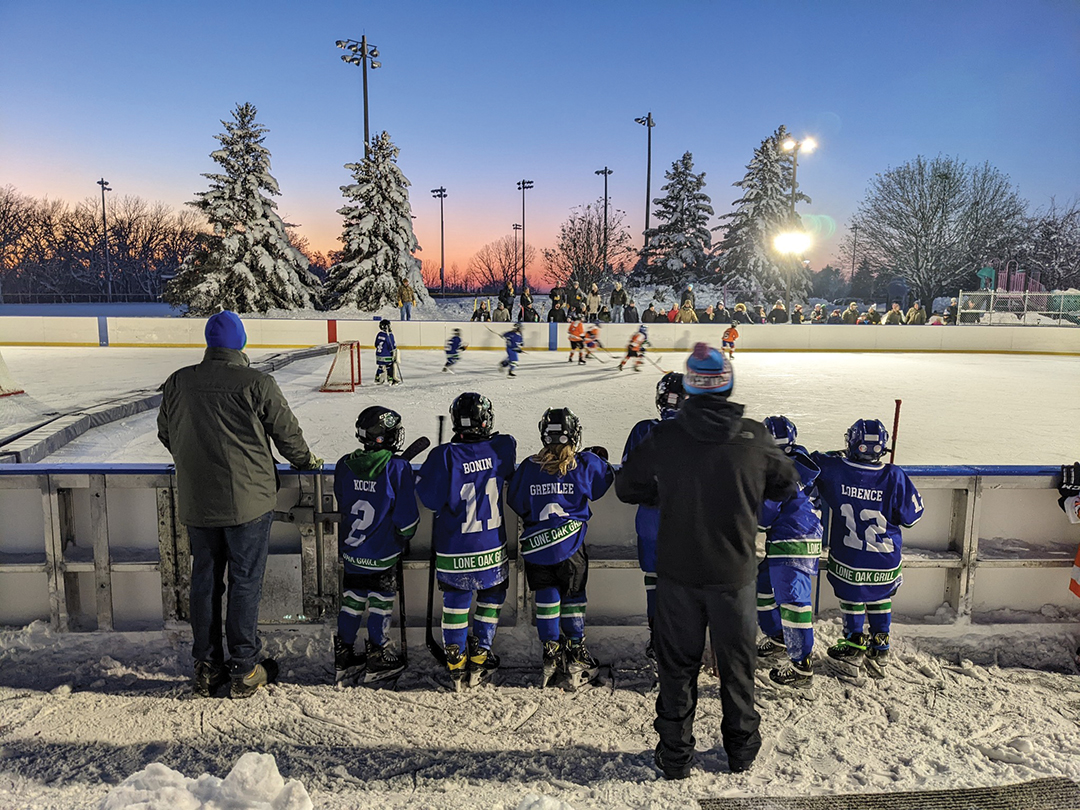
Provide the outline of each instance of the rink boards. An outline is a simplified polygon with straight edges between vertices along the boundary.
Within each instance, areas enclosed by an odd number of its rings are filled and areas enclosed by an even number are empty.
[[[1061,326],[983,326],[857,327],[788,324],[739,326],[738,351],[801,351],[974,352],[1080,354],[1080,328]],[[203,318],[20,317],[0,317],[0,345],[163,347],[205,347]],[[370,349],[378,329],[376,320],[301,320],[244,318],[249,348],[303,348],[344,340],[357,340]],[[431,321],[391,322],[399,347],[406,349],[441,349],[454,329],[461,329],[463,340],[474,349],[503,349],[501,334],[511,324]],[[655,351],[687,351],[699,340],[718,345],[726,325],[686,324],[649,324],[649,341]],[[569,349],[566,324],[523,324],[526,351]],[[637,328],[637,324],[603,324],[601,337],[606,347],[621,348]]]
[[[186,620],[191,567],[186,532],[175,520],[175,482],[168,465],[0,465],[0,626],[46,620],[59,630],[151,629]],[[924,497],[925,517],[905,534],[904,584],[894,602],[894,612],[906,621],[932,623],[1066,621],[1080,610],[1080,602],[1067,590],[1080,528],[1069,524],[1056,504],[1055,467],[956,467],[906,467]],[[336,614],[339,570],[331,476],[283,469],[260,620],[269,624],[300,624],[332,620]],[[636,556],[633,507],[622,504],[611,494],[595,503],[587,541],[591,559],[588,618],[590,625],[644,625],[645,594]],[[431,514],[422,509],[422,520],[406,563],[406,607],[410,626],[422,626],[425,612]],[[517,545],[519,520],[506,520],[511,560],[511,583],[503,624],[530,624],[532,615]],[[836,611],[838,604],[822,576],[818,611]]]

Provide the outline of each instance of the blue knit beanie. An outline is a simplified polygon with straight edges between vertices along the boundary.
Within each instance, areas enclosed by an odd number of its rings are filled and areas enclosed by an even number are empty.
[[[210,317],[207,322],[205,329],[206,342],[208,347],[241,350],[245,347],[247,339],[244,327],[239,317],[232,311],[224,310]]]
[[[683,385],[686,392],[691,395],[702,394],[716,394],[729,395],[733,387],[733,369],[731,363],[726,361],[721,352],[700,341],[694,347],[693,351],[686,364],[686,372],[683,379]]]

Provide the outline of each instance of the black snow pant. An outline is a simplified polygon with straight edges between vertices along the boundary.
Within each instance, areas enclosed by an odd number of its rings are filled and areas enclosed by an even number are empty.
[[[706,628],[710,630],[719,673],[722,712],[721,731],[724,748],[731,763],[747,764],[753,761],[762,745],[759,730],[760,717],[754,706],[754,676],[756,664],[756,589],[753,580],[743,586],[698,586],[685,584],[660,575],[656,589],[656,609],[653,633],[659,679],[659,695],[656,702],[657,717],[653,726],[659,734],[664,762],[674,769],[692,762],[695,745],[693,726],[698,696],[698,678],[704,650]]]

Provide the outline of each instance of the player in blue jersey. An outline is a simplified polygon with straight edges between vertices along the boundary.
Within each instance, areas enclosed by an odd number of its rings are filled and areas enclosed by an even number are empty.
[[[823,533],[819,512],[808,495],[820,470],[804,448],[796,443],[797,429],[792,421],[783,416],[769,416],[763,422],[777,444],[794,463],[800,479],[799,490],[785,501],[765,500],[759,512],[759,527],[766,532],[765,556],[758,568],[757,593],[758,624],[766,637],[757,647],[759,659],[770,660],[787,653],[790,663],[770,670],[769,676],[772,681],[785,686],[808,688],[812,685],[813,669],[811,658],[814,643],[812,602],[812,578],[817,574]]]
[[[578,451],[582,436],[580,420],[567,408],[546,410],[538,426],[543,450],[523,461],[508,483],[506,504],[523,518],[524,528],[520,543],[528,584],[536,596],[536,626],[543,649],[542,687],[551,686],[559,675],[564,678],[572,690],[594,679],[600,666],[585,647],[586,586],[588,577],[588,555],[584,543],[590,511],[589,502],[601,498],[614,483],[614,473],[601,449]]]
[[[655,658],[652,634],[655,612],[656,567],[657,551],[656,543],[659,526],[659,509],[655,506],[640,504],[637,510],[635,521],[639,567],[643,573],[646,596],[647,617],[650,633],[645,652],[650,659]],[[683,373],[669,372],[659,380],[656,387],[655,403],[661,419],[640,420],[633,428],[626,442],[622,457],[623,464],[632,450],[644,441],[651,431],[660,421],[674,418],[686,397],[683,385]]]
[[[392,333],[390,320],[384,319],[379,322],[379,332],[376,336],[374,341],[377,369],[375,377],[375,384],[382,384],[388,379],[391,385],[395,385],[401,382],[397,364],[398,356],[395,339]]]
[[[423,504],[435,513],[434,538],[438,584],[443,594],[442,634],[447,665],[454,688],[482,683],[498,667],[499,659],[491,650],[507,588],[508,567],[502,496],[503,485],[513,472],[516,459],[516,443],[513,437],[494,432],[494,412],[489,398],[472,392],[459,395],[450,406],[453,434],[451,442],[433,449],[421,468],[416,489]],[[468,632],[468,618],[474,592],[476,596],[472,636]]]
[[[460,359],[462,353],[467,349],[467,345],[463,342],[460,329],[454,328],[451,336],[445,345],[446,362],[442,370],[444,372],[454,373],[452,368]]]
[[[408,461],[392,456],[403,447],[404,433],[400,414],[381,406],[371,406],[362,411],[356,422],[356,435],[362,447],[339,459],[335,468],[334,492],[342,518],[339,524],[339,549],[344,569],[343,589],[338,620],[338,632],[333,641],[337,680],[341,681],[352,670],[363,668],[364,683],[395,677],[405,668],[405,660],[390,648],[388,633],[397,589],[395,567],[404,548],[415,532],[419,519],[412,468]],[[355,653],[354,648],[365,611],[368,631],[364,654]]]
[[[515,371],[523,344],[523,337],[521,333],[522,328],[520,323],[516,323],[510,330],[502,335],[505,342],[507,357],[500,362],[500,368],[508,368],[508,376],[512,377],[516,376]]]
[[[811,457],[821,470],[817,483],[818,492],[832,510],[827,576],[840,602],[845,637],[828,649],[828,656],[842,672],[856,676],[865,665],[872,677],[884,677],[890,646],[891,600],[901,583],[902,528],[912,527],[922,515],[923,504],[916,488],[901,467],[879,461],[887,450],[888,432],[879,420],[867,419],[855,422],[846,433],[844,455],[814,452]],[[869,633],[864,631],[868,619]]]

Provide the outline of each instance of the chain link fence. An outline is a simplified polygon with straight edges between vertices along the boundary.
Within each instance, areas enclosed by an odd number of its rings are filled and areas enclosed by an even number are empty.
[[[976,291],[960,291],[958,298],[959,304],[958,321],[960,325],[1029,325],[1080,326],[1080,292],[1075,291],[1059,292],[1012,292],[989,290]]]

